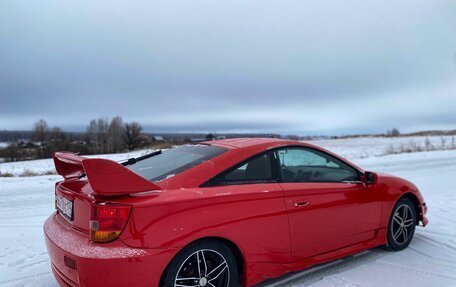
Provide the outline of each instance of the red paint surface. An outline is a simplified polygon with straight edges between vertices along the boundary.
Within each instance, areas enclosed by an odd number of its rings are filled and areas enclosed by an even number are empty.
[[[177,252],[195,240],[211,237],[230,242],[241,251],[244,268],[243,286],[251,286],[266,279],[332,260],[386,243],[386,229],[391,210],[398,199],[407,193],[416,197],[422,211],[422,223],[427,224],[423,199],[415,185],[405,180],[385,174],[378,174],[375,185],[336,183],[270,183],[204,187],[199,187],[214,176],[241,161],[269,149],[287,146],[300,146],[316,148],[337,157],[331,153],[306,143],[271,139],[232,139],[207,142],[208,144],[226,147],[228,151],[213,159],[166,180],[149,185],[160,188],[162,192],[134,195],[145,183],[138,179],[137,188],[131,182],[123,184],[132,194],[106,198],[111,184],[114,194],[123,194],[115,184],[119,181],[99,169],[113,164],[99,161],[100,166],[93,166],[92,174],[103,173],[95,185],[102,186],[105,192],[101,198],[99,191],[95,192],[89,181],[71,176],[81,171],[80,158],[69,155],[61,156],[62,160],[71,165],[60,165],[57,170],[68,179],[56,184],[56,193],[74,201],[74,221],[68,221],[58,214],[53,214],[45,223],[46,242],[53,266],[54,273],[59,282],[77,286],[158,286],[162,273]],[[90,210],[92,205],[104,201],[132,205],[132,211],[127,224],[119,238],[113,242],[100,244],[89,241],[89,230]],[[78,269],[74,270],[64,265],[64,255],[74,260]],[[115,165],[114,173],[125,173],[122,166]],[[344,160],[359,171],[363,170]]]

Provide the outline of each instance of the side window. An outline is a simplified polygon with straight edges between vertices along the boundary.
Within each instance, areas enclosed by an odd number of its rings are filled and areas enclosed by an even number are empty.
[[[212,186],[213,185],[237,184],[242,183],[251,183],[269,181],[273,179],[272,166],[271,157],[267,154],[262,154],[234,168],[223,174],[211,182]]]
[[[277,154],[280,161],[280,169],[282,177],[282,181],[287,182],[338,182],[359,180],[359,176],[355,169],[340,160],[322,152],[316,150],[303,148],[285,148],[277,151]]]

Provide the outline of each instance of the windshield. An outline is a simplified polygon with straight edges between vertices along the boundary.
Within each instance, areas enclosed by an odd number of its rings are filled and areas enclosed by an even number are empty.
[[[137,174],[151,181],[159,181],[173,176],[221,154],[227,150],[220,147],[208,145],[184,145],[186,146],[181,146],[167,150],[162,153],[127,166],[131,170]]]

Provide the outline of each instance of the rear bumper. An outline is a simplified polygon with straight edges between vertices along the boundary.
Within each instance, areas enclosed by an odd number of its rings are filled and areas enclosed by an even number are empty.
[[[96,244],[88,240],[87,235],[74,230],[68,223],[57,214],[53,214],[47,220],[44,225],[45,239],[48,252],[51,259],[54,275],[61,286],[158,286],[161,275],[165,268],[177,251],[173,249],[142,249],[129,247],[120,240],[103,244]]]

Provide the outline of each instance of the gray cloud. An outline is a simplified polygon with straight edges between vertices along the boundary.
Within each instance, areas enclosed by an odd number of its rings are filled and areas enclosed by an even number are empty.
[[[53,125],[83,128],[92,117],[121,115],[127,120],[138,120],[151,130],[170,131],[254,131],[289,133],[336,133],[382,131],[393,126],[409,131],[425,128],[453,128],[456,121],[456,64],[456,3],[451,1],[312,1],[137,1],[133,3],[106,1],[63,2],[46,0],[33,3],[26,1],[2,1],[0,5],[0,129],[29,128],[36,119],[44,117]]]

